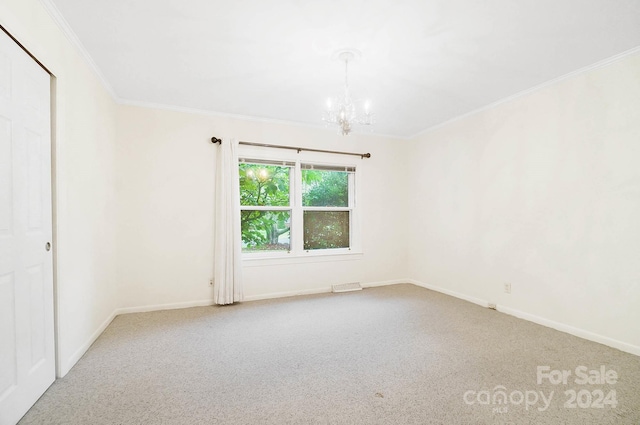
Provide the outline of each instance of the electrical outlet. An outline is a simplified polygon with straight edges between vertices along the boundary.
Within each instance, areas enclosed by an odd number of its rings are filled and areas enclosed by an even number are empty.
[[[504,292],[508,294],[512,293],[511,292],[511,283],[504,283]]]
[[[210,279],[209,284],[209,286],[213,286],[214,284],[214,279]]]

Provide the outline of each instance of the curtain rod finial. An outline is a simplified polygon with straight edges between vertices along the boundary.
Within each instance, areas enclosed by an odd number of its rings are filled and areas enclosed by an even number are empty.
[[[216,144],[216,143],[221,145],[222,141],[221,139],[214,136],[214,137],[211,138],[211,143]]]
[[[362,158],[371,158],[371,154],[370,153],[366,153],[362,155]]]

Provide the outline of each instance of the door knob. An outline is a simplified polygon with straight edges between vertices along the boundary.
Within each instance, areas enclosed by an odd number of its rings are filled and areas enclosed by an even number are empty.
[[[51,249],[51,243],[49,242],[47,242],[45,246],[46,251],[50,251]]]

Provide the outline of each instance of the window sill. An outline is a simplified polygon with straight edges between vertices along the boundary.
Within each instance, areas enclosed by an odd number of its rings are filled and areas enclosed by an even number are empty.
[[[293,264],[344,261],[348,261],[361,260],[364,254],[360,251],[342,251],[340,252],[305,253],[299,254],[288,253],[280,254],[276,254],[272,256],[255,256],[245,255],[242,259],[243,267],[254,267],[271,266]]]

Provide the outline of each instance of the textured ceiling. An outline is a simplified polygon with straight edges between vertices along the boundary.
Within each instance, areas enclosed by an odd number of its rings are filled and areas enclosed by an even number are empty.
[[[250,0],[52,0],[120,99],[322,126],[321,117],[327,97],[341,92],[344,65],[330,59],[333,51],[347,47],[359,49],[364,56],[350,66],[350,80],[353,96],[370,99],[377,120],[372,132],[405,137],[640,45],[640,0],[394,0],[342,1]]]

